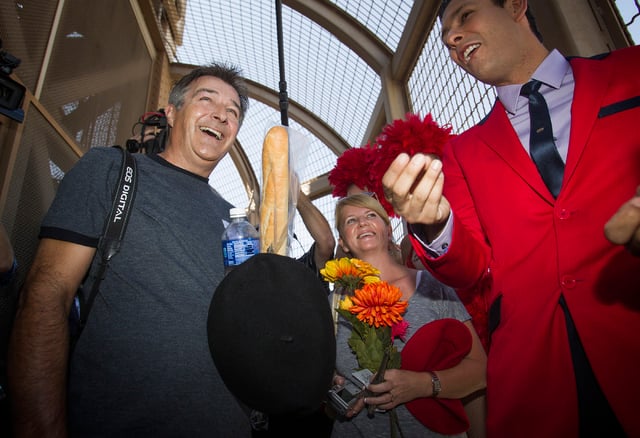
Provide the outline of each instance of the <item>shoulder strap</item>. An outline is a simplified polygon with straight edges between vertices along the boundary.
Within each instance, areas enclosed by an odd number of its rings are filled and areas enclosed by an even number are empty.
[[[120,249],[121,242],[125,233],[135,196],[137,184],[137,172],[135,159],[126,149],[122,149],[123,158],[118,187],[114,195],[111,211],[107,220],[95,254],[99,259],[98,269],[88,296],[80,300],[80,314],[78,330],[72,342],[72,347],[78,339],[85,325],[101,283],[105,276],[106,270],[111,259]]]
[[[110,214],[103,233],[99,242],[98,249],[101,253],[102,261],[106,263],[119,251],[120,247],[121,241],[125,233],[135,195],[137,180],[136,163],[134,157],[126,149],[122,149],[123,155],[123,159],[118,188],[115,193]]]

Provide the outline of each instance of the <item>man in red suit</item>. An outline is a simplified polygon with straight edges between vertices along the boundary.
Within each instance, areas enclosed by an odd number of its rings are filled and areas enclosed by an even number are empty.
[[[638,393],[640,389],[640,259],[639,255],[640,184],[640,47],[631,47],[590,59],[576,58],[568,60],[554,50],[550,52],[539,42],[529,18],[527,0],[454,0],[442,2],[442,38],[454,62],[477,79],[497,87],[498,101],[484,121],[453,139],[444,150],[442,162],[422,155],[397,157],[383,178],[386,197],[409,224],[413,244],[423,263],[441,280],[457,288],[466,288],[485,280],[491,282],[489,322],[491,342],[488,358],[487,402],[488,406],[487,429],[490,437],[531,437],[640,436]],[[552,122],[554,152],[564,168],[557,191],[549,189],[529,153],[533,146],[528,97],[520,96],[521,87],[532,79],[542,82],[539,90],[547,104]],[[613,222],[605,238],[604,227],[611,217]]]

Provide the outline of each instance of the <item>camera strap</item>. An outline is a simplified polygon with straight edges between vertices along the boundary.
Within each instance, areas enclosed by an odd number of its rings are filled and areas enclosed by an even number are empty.
[[[89,293],[86,297],[79,296],[80,311],[77,330],[71,341],[71,351],[77,342],[85,326],[94,301],[99,290],[100,283],[104,279],[110,260],[119,250],[128,222],[135,196],[137,184],[137,172],[135,159],[131,153],[119,146],[114,146],[122,150],[123,156],[118,186],[115,192],[110,213],[105,223],[104,229],[99,241],[95,256],[98,260],[98,267],[93,279],[92,285]]]

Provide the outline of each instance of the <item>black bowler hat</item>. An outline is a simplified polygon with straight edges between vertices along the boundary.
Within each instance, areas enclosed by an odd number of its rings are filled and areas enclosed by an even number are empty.
[[[213,361],[228,389],[242,402],[250,408],[272,415],[305,415],[317,411],[321,406],[331,385],[335,367],[336,349],[333,322],[326,290],[313,271],[298,261],[281,255],[262,253],[254,256],[230,272],[217,287],[210,305],[208,319],[208,342]]]

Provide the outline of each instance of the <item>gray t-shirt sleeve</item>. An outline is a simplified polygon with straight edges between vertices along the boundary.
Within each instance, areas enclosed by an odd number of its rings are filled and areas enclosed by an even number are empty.
[[[100,147],[90,149],[67,173],[58,187],[55,197],[41,224],[40,237],[52,238],[95,247],[104,228],[104,224],[112,206],[114,191],[119,177],[122,161],[122,151],[112,147]]]

